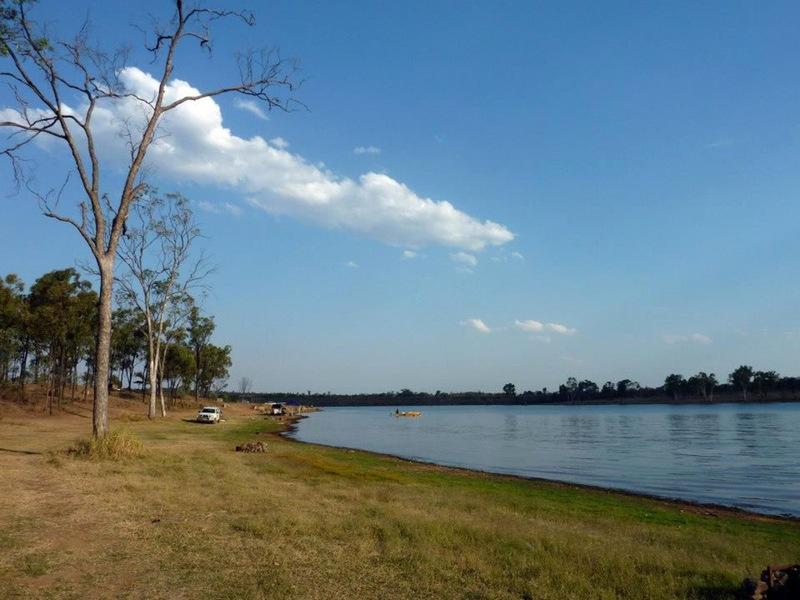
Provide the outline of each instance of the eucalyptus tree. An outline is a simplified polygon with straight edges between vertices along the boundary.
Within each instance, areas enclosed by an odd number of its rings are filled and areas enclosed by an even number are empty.
[[[733,385],[741,390],[743,395],[743,400],[746,402],[748,398],[748,391],[753,379],[754,371],[751,366],[742,365],[729,374],[728,381]]]
[[[608,398],[614,397],[616,394],[616,388],[615,384],[611,381],[606,381],[603,385],[601,389],[600,393],[603,397]]]
[[[187,103],[227,94],[243,94],[269,108],[288,108],[293,88],[294,64],[269,51],[252,51],[238,55],[238,77],[233,82],[176,97],[166,95],[179,57],[178,49],[187,43],[197,44],[200,50],[211,53],[211,28],[216,22],[232,18],[250,27],[255,23],[251,13],[211,8],[178,0],[169,1],[171,16],[161,23],[153,16],[153,24],[145,35],[144,49],[150,54],[156,84],[151,95],[138,93],[127,86],[122,77],[130,55],[124,43],[119,50],[108,51],[90,40],[88,22],[72,37],[59,38],[30,14],[35,5],[31,0],[0,0],[0,79],[10,87],[14,105],[0,112],[0,127],[9,134],[0,149],[0,154],[9,160],[17,181],[38,198],[44,216],[72,225],[88,247],[99,271],[99,316],[96,329],[93,423],[93,435],[100,436],[108,432],[108,390],[115,260],[131,207],[146,192],[143,170],[163,116]],[[113,104],[135,105],[133,113],[141,116],[121,124],[128,157],[118,188],[109,184],[110,178],[100,177],[109,171],[109,154],[99,150],[95,114]],[[26,168],[27,151],[34,142],[48,139],[65,150],[72,166],[64,172],[64,185],[54,191],[38,190]],[[58,205],[72,173],[77,177],[79,192],[70,211]]]
[[[197,381],[203,396],[217,395],[227,386],[228,371],[232,363],[231,358],[231,346],[218,346],[209,343],[203,348],[199,365],[197,370],[200,374],[199,379]]]
[[[167,384],[170,401],[174,401],[176,393],[179,389],[185,389],[193,382],[195,371],[195,362],[194,355],[190,347],[186,346],[182,341],[178,340],[168,345],[164,353],[164,357],[161,371],[163,379]]]
[[[45,273],[31,287],[28,299],[30,310],[30,333],[41,349],[39,360],[44,359],[48,374],[48,405],[50,414],[53,408],[53,397],[61,405],[68,373],[74,368],[82,355],[86,344],[91,343],[91,331],[96,313],[97,295],[91,288],[91,283],[82,279],[75,269],[70,268]]]
[[[762,399],[766,398],[768,392],[776,388],[780,380],[780,376],[776,371],[772,370],[770,371],[756,371],[753,375],[753,383]]]
[[[114,310],[112,317],[112,346],[111,364],[112,372],[115,368],[119,369],[121,381],[127,378],[127,389],[131,390],[136,366],[145,349],[145,335],[144,331],[145,325],[140,313],[131,307]]]
[[[200,313],[199,307],[193,306],[190,311],[188,319],[189,347],[191,347],[195,358],[195,373],[194,390],[195,400],[198,400],[201,394],[201,385],[207,378],[204,373],[205,367],[205,349],[210,343],[210,339],[215,328],[215,324],[213,318],[204,316]]]
[[[177,347],[181,348],[181,360],[185,360],[185,351],[191,354],[191,349],[186,346],[186,341],[188,334],[186,327],[191,311],[194,306],[194,300],[187,292],[178,297],[176,302],[171,305],[168,311],[167,324],[164,330],[163,348],[160,359],[158,375],[158,387],[159,399],[162,416],[166,416],[166,410],[162,382],[165,377],[165,373],[167,357],[167,350]],[[186,377],[188,373],[194,374],[195,367],[193,359],[190,370],[184,361],[180,374],[183,381],[187,381]],[[174,398],[174,388],[170,392],[170,397]]]
[[[563,392],[568,396],[569,402],[574,402],[578,392],[579,386],[578,380],[574,377],[569,377],[565,383],[562,387]]]
[[[242,396],[246,396],[251,392],[252,388],[252,380],[248,377],[244,376],[239,379],[237,386],[238,393]],[[506,385],[511,385],[510,383]]]
[[[664,386],[664,390],[673,397],[676,402],[680,394],[686,386],[686,382],[682,374],[670,374],[665,379]]]
[[[24,283],[16,274],[10,274],[0,280],[0,384],[7,382],[14,377],[14,370],[21,384],[24,382],[27,356],[24,351],[26,335],[27,305],[24,293]]]
[[[599,392],[599,388],[596,383],[592,381],[587,379],[579,382],[578,387],[578,394],[583,398],[596,396]]]
[[[701,395],[706,400],[713,401],[714,394],[714,390],[718,383],[717,379],[714,373],[700,372],[692,376],[687,381],[687,386],[696,393]]]
[[[132,224],[123,237],[118,249],[118,255],[125,267],[118,279],[123,302],[135,307],[142,316],[146,336],[147,362],[149,377],[149,395],[148,418],[156,418],[160,373],[163,364],[163,346],[170,341],[166,335],[187,317],[191,303],[190,292],[199,286],[210,271],[203,256],[192,260],[192,245],[201,236],[187,199],[179,194],[160,195],[154,191],[150,190],[132,207]],[[165,417],[166,411],[161,393],[161,414]]]

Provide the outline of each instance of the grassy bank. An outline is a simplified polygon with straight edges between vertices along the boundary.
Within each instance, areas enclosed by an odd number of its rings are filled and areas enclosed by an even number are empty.
[[[654,598],[731,598],[743,577],[756,574],[767,564],[800,559],[800,524],[717,511],[714,517],[687,506],[566,486],[454,471],[375,455],[290,442],[272,435],[281,425],[234,409],[227,424],[203,426],[181,420],[186,414],[155,423],[118,418],[116,423],[144,443],[144,455],[126,461],[97,461],[59,453],[89,428],[84,410],[52,419],[13,414],[0,420],[0,507],[0,590],[11,597],[290,598]],[[232,451],[237,442],[266,439],[269,453],[244,455]]]

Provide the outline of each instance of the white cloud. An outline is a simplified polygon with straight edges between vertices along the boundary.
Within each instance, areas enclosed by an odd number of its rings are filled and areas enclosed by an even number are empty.
[[[694,333],[690,335],[690,340],[695,343],[706,345],[712,343],[712,339],[708,336],[698,333]]]
[[[289,147],[289,143],[284,138],[280,137],[276,137],[269,140],[269,143],[273,146],[280,149],[284,149]]]
[[[204,211],[216,214],[228,213],[234,216],[238,216],[241,215],[242,211],[241,207],[226,201],[220,204],[216,204],[208,201],[200,201],[196,203],[200,209]]]
[[[689,335],[671,334],[666,334],[662,336],[663,341],[668,344],[689,343],[693,343],[703,345],[711,344],[713,340],[709,336],[699,333],[693,333]]]
[[[344,263],[344,267],[345,266],[349,268],[353,268],[354,269],[359,267],[359,265],[355,262],[351,260]]]
[[[269,117],[262,108],[261,105],[254,100],[237,98],[234,103],[235,107],[250,113],[251,114],[264,121],[269,120]]]
[[[218,186],[238,191],[252,204],[272,214],[289,216],[330,228],[345,229],[393,245],[411,247],[438,245],[476,252],[488,246],[500,246],[514,239],[514,234],[501,224],[479,220],[457,209],[450,202],[421,197],[402,183],[385,174],[367,172],[355,179],[338,176],[286,150],[284,143],[271,143],[259,136],[241,138],[224,127],[221,108],[211,97],[202,100],[186,102],[164,116],[157,137],[148,154],[147,167],[162,177]],[[127,124],[140,128],[147,114],[141,103],[131,98],[98,103],[94,113],[96,143],[101,154],[125,166],[129,158],[121,132]],[[151,97],[158,86],[153,76],[130,66],[119,74],[127,89],[142,97]],[[189,83],[175,78],[166,89],[166,102],[198,93]]]
[[[481,333],[491,333],[492,330],[480,319],[475,318],[471,318],[460,322],[460,325],[469,327]]]
[[[403,251],[402,256],[405,259],[413,259],[417,257],[418,253],[415,251],[409,250],[407,249]]]
[[[542,332],[544,329],[544,324],[540,322],[533,320],[526,320],[522,321],[518,320],[515,320],[515,326],[519,329],[526,332]]]
[[[497,263],[507,263],[510,261],[517,261],[524,262],[525,260],[524,255],[517,251],[515,251],[508,253],[501,249],[499,253],[495,255],[490,257],[490,260]]]
[[[451,259],[455,262],[466,266],[471,268],[477,266],[478,262],[477,258],[473,255],[462,251],[460,251],[450,255]]]
[[[515,320],[515,327],[525,332],[532,333],[547,331],[564,335],[574,335],[577,331],[577,330],[558,323],[547,323],[547,324],[534,320]],[[550,341],[550,337],[544,336],[547,337],[547,341]]]
[[[545,326],[548,330],[562,335],[573,335],[577,333],[577,331],[575,328],[571,328],[561,324],[555,323],[549,323]]]
[[[353,153],[357,155],[379,155],[381,152],[381,148],[374,146],[358,146],[353,149]]]

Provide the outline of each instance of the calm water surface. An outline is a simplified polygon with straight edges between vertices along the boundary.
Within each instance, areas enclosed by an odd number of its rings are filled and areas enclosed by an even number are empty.
[[[327,408],[302,420],[292,436],[303,441],[375,451],[446,465],[615,488],[667,497],[722,504],[764,513],[800,515],[800,404],[779,403],[771,404],[591,406],[498,406],[398,407],[402,410],[422,410],[422,418],[395,418],[387,407]]]

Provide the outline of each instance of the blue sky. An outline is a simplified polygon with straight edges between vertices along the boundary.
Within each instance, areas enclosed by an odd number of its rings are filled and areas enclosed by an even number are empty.
[[[219,27],[212,60],[191,49],[184,52],[175,75],[193,87],[206,88],[230,81],[235,49],[275,45],[300,60],[306,80],[298,95],[311,109],[260,117],[230,97],[218,99],[222,123],[241,147],[237,156],[220,153],[203,176],[193,177],[183,162],[152,173],[162,191],[180,191],[193,199],[207,239],[203,246],[218,266],[205,307],[218,321],[216,341],[234,346],[233,379],[250,375],[257,389],[335,391],[499,389],[510,380],[520,389],[553,388],[570,375],[601,381],[629,377],[654,386],[669,372],[713,371],[723,376],[742,362],[795,375],[800,347],[798,207],[800,152],[797,4],[675,3],[658,7],[619,3],[442,2],[274,2],[268,9],[251,2],[259,23],[253,28]],[[31,198],[23,194],[2,198],[0,272],[17,272],[30,283],[42,272],[88,259],[88,251],[71,229],[43,218]],[[160,2],[142,2],[134,9],[118,2],[43,3],[54,30],[70,30],[89,9],[97,36],[108,45],[141,38],[127,23],[140,22],[147,11],[163,15]],[[300,192],[279,189],[282,166],[347,190],[339,207],[316,210]],[[409,227],[398,225],[393,206],[373,204],[377,198],[432,200]],[[53,184],[68,164],[56,150],[35,150],[41,185]],[[204,117],[196,115],[170,133],[185,152],[206,132]],[[262,176],[257,152],[268,147],[275,172]],[[144,54],[133,52],[131,63],[145,73],[152,68]],[[11,172],[4,164],[0,182],[11,188]],[[237,158],[254,161],[228,176]],[[112,193],[119,173],[109,166],[108,185]],[[0,90],[0,108],[12,105],[10,95]],[[451,202],[457,214],[442,209],[441,201]]]

